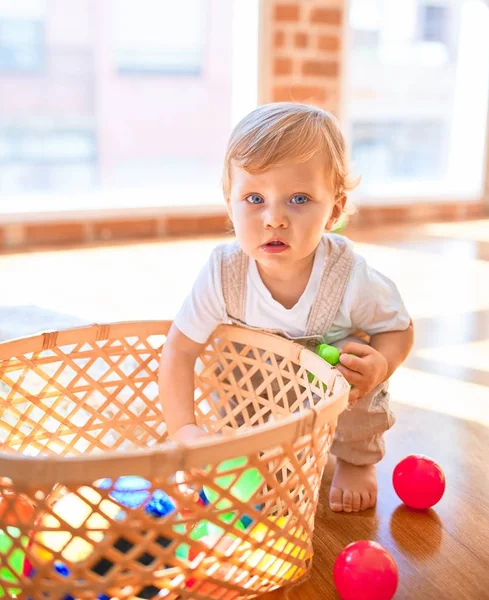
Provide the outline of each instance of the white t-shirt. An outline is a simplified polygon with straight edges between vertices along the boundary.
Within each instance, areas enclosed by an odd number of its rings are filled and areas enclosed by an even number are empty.
[[[359,328],[370,335],[390,331],[405,330],[411,321],[395,283],[368,265],[363,257],[354,253],[354,260],[349,280],[339,309],[330,328],[324,335],[324,342],[332,343],[346,337]],[[319,289],[325,258],[325,245],[320,243],[316,251],[312,270],[307,286],[295,306],[287,309],[274,299],[260,277],[255,260],[250,257],[247,277],[246,324],[253,327],[283,331],[292,337],[304,337],[310,310]],[[229,322],[222,290],[220,266],[217,253],[213,251],[208,261],[201,271],[183,305],[175,318],[175,324],[184,335],[199,343],[204,343],[219,324]]]

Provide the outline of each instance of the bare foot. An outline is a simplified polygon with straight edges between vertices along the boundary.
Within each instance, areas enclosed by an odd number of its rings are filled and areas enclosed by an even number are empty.
[[[377,484],[376,469],[375,465],[357,466],[346,462],[338,458],[331,486],[329,499],[331,511],[340,512],[356,512],[370,508],[375,506],[377,498]]]

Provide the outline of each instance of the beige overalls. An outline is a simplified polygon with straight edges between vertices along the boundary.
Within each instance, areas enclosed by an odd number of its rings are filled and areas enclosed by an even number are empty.
[[[380,461],[385,453],[383,433],[394,425],[395,418],[389,408],[388,382],[384,382],[358,401],[353,407],[340,415],[331,452],[339,458],[356,465],[374,464]],[[282,331],[273,332],[312,348],[323,341],[323,335],[331,326],[339,309],[350,275],[354,259],[353,252],[343,237],[335,234],[325,234],[322,239],[325,249],[325,261],[319,290],[309,314],[305,336],[296,339]],[[247,289],[248,257],[235,242],[218,246],[218,256],[221,262],[221,279],[227,314],[230,321],[241,326],[249,327],[245,322]],[[348,341],[367,342],[354,336],[350,336],[334,343],[339,349]]]

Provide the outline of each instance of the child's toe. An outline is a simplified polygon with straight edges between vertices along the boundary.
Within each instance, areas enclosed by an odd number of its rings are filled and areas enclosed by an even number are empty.
[[[353,493],[349,490],[344,490],[343,493],[343,511],[348,513],[353,511]]]
[[[335,512],[339,512],[343,511],[343,493],[342,489],[336,487],[332,487],[330,493],[330,508]]]
[[[371,501],[371,495],[368,491],[364,491],[362,492],[361,493],[361,510],[365,510],[371,507],[372,506]]]

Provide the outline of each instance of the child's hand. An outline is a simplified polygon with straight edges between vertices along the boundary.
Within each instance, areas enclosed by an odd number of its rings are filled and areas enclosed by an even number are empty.
[[[343,346],[340,361],[336,367],[344,376],[349,383],[353,386],[350,393],[350,402],[355,402],[364,396],[382,382],[386,379],[388,371],[388,363],[385,357],[379,352],[370,346],[353,342],[348,342]]]
[[[208,434],[195,424],[186,424],[178,429],[171,437],[172,441],[187,443],[199,438],[208,437]]]
[[[208,434],[195,424],[186,424],[178,429],[171,437],[173,441],[185,443],[208,436]],[[176,473],[175,480],[178,485],[178,488],[181,494],[187,497],[192,498],[197,502],[198,493],[193,486],[189,486],[184,472],[182,471],[177,471]]]

